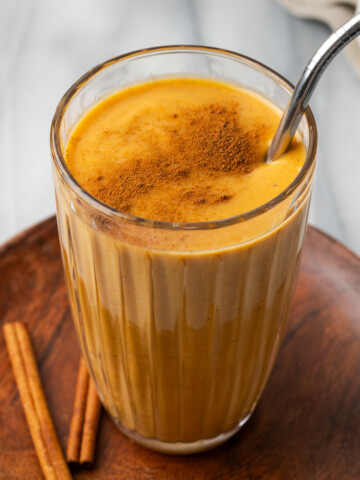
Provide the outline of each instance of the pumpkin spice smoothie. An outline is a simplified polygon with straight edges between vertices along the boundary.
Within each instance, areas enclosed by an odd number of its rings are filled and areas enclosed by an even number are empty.
[[[165,452],[186,453],[204,450],[220,443],[235,433],[251,414],[265,385],[281,342],[298,272],[309,203],[311,181],[294,189],[278,201],[269,204],[290,186],[302,170],[307,157],[306,144],[299,134],[285,155],[268,165],[263,161],[280,117],[278,109],[261,95],[235,85],[206,78],[170,77],[146,82],[122,89],[91,106],[74,125],[63,147],[64,164],[76,182],[93,197],[90,209],[79,190],[75,196],[55,171],[59,231],[65,272],[72,312],[83,352],[105,407],[124,433],[143,445]]]

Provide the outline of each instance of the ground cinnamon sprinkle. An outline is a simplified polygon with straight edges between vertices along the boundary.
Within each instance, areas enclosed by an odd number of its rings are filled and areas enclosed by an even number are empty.
[[[176,184],[180,187],[175,195],[160,208],[158,220],[167,220],[169,212],[179,205],[190,204],[194,206],[205,204],[212,205],[230,200],[232,194],[226,191],[216,191],[203,183],[186,188],[185,178],[193,174],[214,178],[223,174],[240,175],[249,173],[261,159],[258,153],[258,147],[261,131],[247,131],[239,125],[237,108],[213,103],[204,106],[178,111],[169,115],[169,121],[165,128],[167,141],[156,150],[150,147],[148,152],[144,152],[142,158],[137,158],[114,165],[111,175],[103,173],[87,180],[84,186],[93,196],[116,209],[131,213],[135,199],[167,184]]]

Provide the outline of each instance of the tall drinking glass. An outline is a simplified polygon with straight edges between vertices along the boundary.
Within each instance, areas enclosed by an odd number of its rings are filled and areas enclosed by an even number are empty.
[[[174,453],[193,453],[216,446],[237,432],[253,412],[273,366],[282,339],[299,269],[301,253],[306,227],[314,171],[317,135],[313,116],[308,108],[299,127],[299,134],[306,148],[306,160],[296,179],[279,195],[266,204],[242,215],[212,222],[174,223],[149,220],[118,211],[93,198],[73,178],[64,160],[64,152],[69,136],[81,117],[105,97],[126,86],[158,78],[189,76],[215,78],[253,90],[282,109],[287,105],[293,87],[275,72],[253,60],[235,53],[213,48],[189,46],[173,46],[139,51],[110,60],[88,72],[70,88],[58,105],[51,129],[51,141],[58,224],[64,270],[72,313],[82,351],[104,406],[123,433],[138,443],[155,450]]]

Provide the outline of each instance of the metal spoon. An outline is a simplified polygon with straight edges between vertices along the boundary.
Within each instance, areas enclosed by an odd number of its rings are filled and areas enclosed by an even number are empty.
[[[273,139],[270,145],[266,158],[266,164],[278,158],[287,150],[296,131],[314,90],[321,76],[326,68],[333,59],[345,46],[356,38],[360,33],[360,13],[358,13],[328,37],[313,55],[306,66],[295,88],[292,96],[285,110]]]

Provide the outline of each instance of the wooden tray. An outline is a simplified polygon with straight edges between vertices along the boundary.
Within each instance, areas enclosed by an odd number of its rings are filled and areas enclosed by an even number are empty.
[[[73,472],[76,479],[229,479],[360,479],[360,260],[341,245],[313,228],[309,227],[300,277],[286,337],[267,387],[251,420],[238,434],[225,444],[210,452],[184,457],[179,457],[153,453],[130,442],[119,432],[105,412],[102,413],[95,467],[91,470]],[[0,249],[0,322],[22,320],[29,324],[48,402],[61,443],[65,450],[69,429],[78,363],[80,353],[70,315],[61,266],[55,219],[51,218],[19,235]],[[1,328],[0,333],[0,479],[14,479],[29,480],[42,478],[38,462],[20,402]]]

